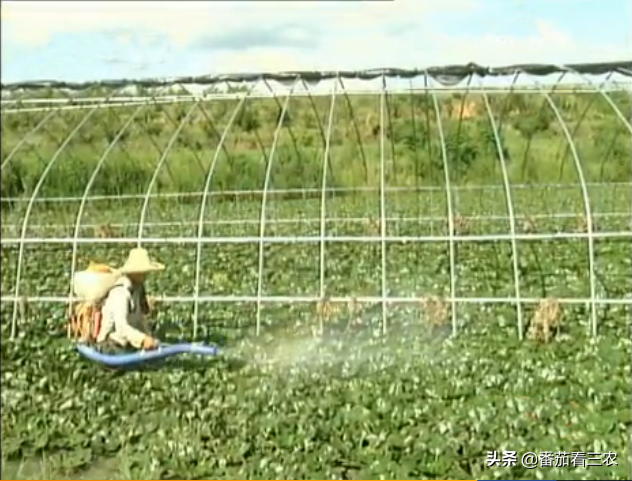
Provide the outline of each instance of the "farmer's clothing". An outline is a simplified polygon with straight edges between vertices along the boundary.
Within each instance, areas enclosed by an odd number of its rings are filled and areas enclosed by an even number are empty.
[[[121,276],[114,287],[110,290],[103,304],[102,311],[102,324],[97,337],[97,343],[102,343],[106,340],[110,340],[121,346],[132,345],[135,349],[140,349],[146,337],[147,326],[144,322],[144,314],[148,312],[144,287],[139,284],[134,284],[127,276]]]

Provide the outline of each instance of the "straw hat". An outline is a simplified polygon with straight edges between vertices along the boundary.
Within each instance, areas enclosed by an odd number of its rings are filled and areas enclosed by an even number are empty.
[[[146,249],[142,248],[135,248],[130,250],[127,260],[119,270],[119,272],[123,274],[138,273],[146,273],[164,270],[165,266],[162,264],[151,259]]]

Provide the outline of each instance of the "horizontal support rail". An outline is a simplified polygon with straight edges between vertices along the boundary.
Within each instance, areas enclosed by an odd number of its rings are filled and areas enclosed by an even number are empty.
[[[400,217],[390,216],[383,220],[388,223],[434,223],[447,222],[448,217],[441,216]],[[293,218],[270,218],[266,219],[266,225],[285,225],[306,224],[310,223],[318,224],[322,221],[320,217],[295,217]],[[561,213],[523,215],[519,214],[513,217],[517,220],[524,220],[528,219],[539,220],[574,219],[582,216],[577,213]],[[259,225],[261,220],[245,218],[243,219],[229,219],[207,220],[202,223],[206,226],[228,226]],[[163,222],[144,222],[144,227],[171,227],[198,226],[200,222],[192,221],[165,221]],[[506,215],[461,215],[462,220],[485,221],[510,221],[510,216]],[[375,219],[371,217],[328,217],[324,219],[328,223],[354,223],[361,224]],[[594,212],[592,218],[630,218],[631,214],[627,212]],[[38,230],[57,229],[74,226],[71,224],[29,224],[29,229]],[[126,223],[108,223],[109,227],[116,228],[129,228],[138,226],[139,222],[128,222]],[[0,226],[4,230],[19,228],[22,224],[9,224],[5,222]],[[81,224],[80,228],[89,229],[101,227],[103,224],[86,223]]]
[[[380,193],[380,187],[329,187],[325,189],[319,188],[268,189],[210,191],[206,194],[209,198],[226,196],[243,197],[266,196],[271,197],[278,195],[319,195],[324,192],[331,194]],[[548,189],[579,189],[581,184],[568,183],[550,184],[511,184],[512,191],[522,190],[533,191],[542,191]],[[446,186],[388,186],[384,188],[384,193],[408,193],[431,192],[445,193]],[[503,184],[482,184],[480,185],[473,185],[451,186],[453,193],[497,190],[503,195],[504,190]],[[138,194],[96,195],[92,195],[87,198],[88,201],[97,201],[110,200],[115,201],[136,199],[141,200],[145,199],[148,194]],[[204,191],[196,192],[169,192],[149,194],[149,199],[189,198],[204,197]],[[34,202],[82,202],[83,196],[67,196],[45,197],[34,198]],[[594,183],[587,182],[586,186],[591,188],[596,187],[607,189],[626,186],[632,187],[632,182]],[[0,202],[10,202],[14,203],[31,201],[29,197],[1,197]]]
[[[214,302],[219,303],[314,303],[324,300],[318,296],[214,296],[210,295],[206,296],[172,296],[154,297],[158,302],[173,303],[188,303],[201,302],[210,303]],[[451,297],[440,297],[444,302],[466,304],[537,304],[545,298],[523,297],[519,298],[513,297]],[[393,304],[410,304],[419,303],[424,297],[341,296],[327,297],[327,301],[333,303],[344,303],[352,301],[360,303],[375,304],[383,302]],[[555,298],[560,304],[579,305],[593,302],[603,305],[632,305],[632,298],[597,298],[593,299],[587,298]],[[18,302],[23,301],[38,303],[68,303],[72,301],[77,302],[76,298],[72,299],[68,296],[48,296],[28,297],[2,296],[0,299],[2,303]]]
[[[626,232],[559,233],[519,234],[454,235],[398,236],[292,236],[259,236],[185,237],[141,237],[142,242],[146,244],[178,244],[182,245],[213,244],[282,244],[319,243],[323,240],[328,243],[378,243],[382,242],[397,243],[422,242],[447,242],[451,240],[458,242],[480,242],[520,240],[553,240],[602,239],[619,239],[632,240],[632,231]],[[89,238],[53,237],[11,238],[5,238],[0,239],[1,245],[40,244],[123,244],[138,243],[139,237]]]

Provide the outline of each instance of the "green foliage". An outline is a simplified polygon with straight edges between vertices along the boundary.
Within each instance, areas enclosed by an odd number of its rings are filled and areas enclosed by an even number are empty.
[[[278,126],[279,130],[273,165],[277,164],[271,184],[278,189],[300,187],[306,175],[311,183],[323,169],[325,141],[330,105],[328,97],[292,98],[282,120],[278,99],[247,99],[230,128],[227,124],[239,102],[235,100],[211,101],[192,108],[184,104],[159,104],[96,110],[59,153],[40,190],[39,196],[81,196],[100,159],[106,155],[90,194],[105,195],[121,192],[144,193],[163,153],[168,157],[160,166],[156,191],[200,191],[216,150],[220,149],[214,186],[229,189],[260,189],[263,184],[262,158],[268,158]],[[385,155],[394,158],[390,178],[401,186],[444,183],[443,135],[451,183],[484,183],[501,179],[501,153],[513,184],[545,179],[551,182],[577,182],[577,174],[567,140],[549,104],[539,95],[493,94],[487,100],[494,118],[493,125],[481,94],[474,93],[459,97],[437,94],[439,120],[432,99],[424,94],[388,95]],[[549,95],[570,132],[588,181],[620,180],[631,177],[627,165],[632,154],[628,130],[600,94],[553,94]],[[48,112],[3,114],[2,159],[12,156],[2,173],[2,190],[12,197],[30,196],[52,157],[89,110],[76,108],[57,112],[35,131]],[[329,144],[330,180],[338,187],[365,187],[379,184],[380,132],[377,97],[351,95],[349,105],[341,100],[336,105]],[[613,91],[612,100],[623,113],[630,104],[629,95]],[[246,167],[238,159],[248,158],[254,165]],[[218,147],[223,135],[226,142]]]
[[[355,329],[347,329],[351,317],[344,309],[325,322],[323,339],[311,337],[319,322],[313,304],[263,305],[261,338],[254,338],[255,304],[202,303],[199,321],[199,339],[225,339],[224,358],[174,360],[158,370],[116,374],[83,360],[64,338],[63,305],[29,305],[16,341],[8,341],[11,305],[2,306],[2,456],[5,475],[20,460],[45,459],[48,480],[54,476],[138,479],[180,478],[251,479],[421,479],[519,479],[529,477],[587,479],[627,479],[629,471],[630,375],[629,305],[598,309],[600,337],[592,341],[589,332],[590,311],[585,305],[565,306],[561,336],[548,346],[517,340],[515,308],[507,304],[458,305],[459,338],[446,341],[446,330],[428,331],[421,306],[388,306],[387,335],[381,336],[381,306],[362,306]],[[589,297],[586,240],[519,243],[520,288],[522,297]],[[391,296],[444,296],[449,290],[449,257],[444,243],[388,244],[386,276]],[[505,297],[515,295],[509,242],[459,244],[457,249],[457,296]],[[266,246],[262,282],[265,295],[319,295],[319,245],[296,243]],[[380,247],[353,242],[328,244],[325,259],[326,293],[333,295],[379,295],[381,287]],[[220,244],[203,247],[200,294],[254,295],[258,278],[258,245]],[[619,465],[611,468],[559,469],[485,468],[486,451],[616,451]],[[66,293],[71,245],[27,247],[21,292],[26,295]],[[153,245],[151,253],[168,264],[167,271],[149,278],[149,293],[192,295],[196,245]],[[629,241],[597,242],[598,295],[621,299],[628,291],[630,271]],[[147,221],[166,225],[146,227],[145,236],[196,236],[198,208],[175,201],[152,199]],[[210,200],[208,220],[252,219],[255,223],[206,225],[203,235],[226,236],[258,235],[261,200],[221,202]],[[590,190],[601,230],[625,230],[632,201],[628,185]],[[519,215],[581,211],[579,190],[552,193],[534,188],[515,192]],[[189,303],[161,307],[155,317],[161,337],[168,341],[190,338],[193,319]],[[439,215],[445,212],[445,199],[419,195],[389,198],[387,215],[401,217]],[[467,217],[505,207],[502,188],[475,193],[459,192],[459,213]],[[138,216],[138,205],[126,200],[124,204],[98,204],[86,212],[85,224],[128,222]],[[377,198],[328,198],[329,215],[352,218],[377,213]],[[271,200],[267,219],[320,215],[320,200]],[[127,245],[79,245],[79,267],[93,260],[121,264]],[[35,207],[32,223],[70,225],[76,214],[53,205]],[[402,235],[445,235],[445,223],[401,222],[387,226]],[[2,294],[13,294],[17,248],[2,246]],[[318,235],[320,224],[266,224],[267,235]],[[539,232],[572,231],[577,218],[538,219]],[[508,232],[505,221],[473,220],[469,227],[473,234]],[[339,235],[366,234],[364,224],[350,221],[327,225]],[[627,210],[628,215],[599,217],[614,205]],[[136,225],[119,228],[119,235],[136,235]],[[524,317],[528,321],[534,307],[524,304]],[[70,235],[49,230],[48,235]]]
[[[536,115],[529,115],[529,114],[516,118],[514,124],[515,128],[526,138],[530,138],[539,133],[543,133],[548,131],[554,119],[554,113],[544,105],[537,111]]]
[[[438,479],[453,478],[522,479],[534,476],[580,479],[627,479],[629,471],[629,344],[625,337],[605,339],[594,344],[561,343],[535,350],[489,328],[461,340],[442,345],[417,333],[413,342],[397,342],[399,353],[392,346],[380,357],[367,355],[377,344],[342,336],[319,345],[276,340],[284,347],[307,352],[302,361],[239,367],[224,361],[206,364],[196,361],[170,363],[159,371],[117,375],[82,361],[70,346],[50,339],[47,331],[39,330],[40,340],[3,343],[3,470],[10,459],[44,454],[57,474],[78,475],[105,458],[115,459],[117,464],[101,473],[101,478],[142,479],[334,479]],[[520,451],[617,451],[619,465],[609,468],[486,468],[486,452],[503,449]],[[315,358],[315,351],[331,360]]]
[[[259,128],[260,122],[255,109],[247,108],[240,111],[240,112],[235,120],[236,125],[240,127],[244,132],[249,133]]]

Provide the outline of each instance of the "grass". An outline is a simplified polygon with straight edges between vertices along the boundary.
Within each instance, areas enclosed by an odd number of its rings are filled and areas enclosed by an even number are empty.
[[[146,106],[139,111],[135,105],[91,111],[88,107],[56,112],[38,131],[33,129],[49,115],[48,111],[5,114],[2,124],[2,159],[13,158],[2,171],[4,197],[30,196],[50,161],[54,159],[37,196],[82,196],[96,168],[99,168],[88,192],[94,195],[144,193],[153,178],[152,191],[189,192],[204,190],[205,178],[213,172],[209,187],[211,191],[262,189],[268,169],[271,185],[278,189],[320,188],[324,182],[331,187],[354,188],[379,185],[382,156],[387,185],[410,186],[443,185],[446,163],[452,184],[474,184],[501,183],[503,162],[511,183],[578,182],[577,161],[588,182],[618,181],[629,177],[629,129],[614,113],[613,107],[598,93],[550,93],[561,121],[543,97],[531,95],[500,93],[484,98],[481,93],[464,94],[426,93],[387,96],[387,114],[382,120],[379,115],[379,95],[351,95],[348,101],[339,101],[333,113],[331,130],[326,140],[325,128],[329,123],[330,97],[292,98],[284,119],[274,99],[249,99],[232,125],[230,119],[239,102],[233,100]],[[610,92],[611,100],[620,112],[629,112],[632,107],[627,91]],[[87,114],[90,118],[76,130]],[[380,132],[384,132],[385,142],[381,143]],[[571,143],[579,157],[575,160]],[[433,94],[439,109],[435,112]],[[484,106],[489,102],[491,113]]]

